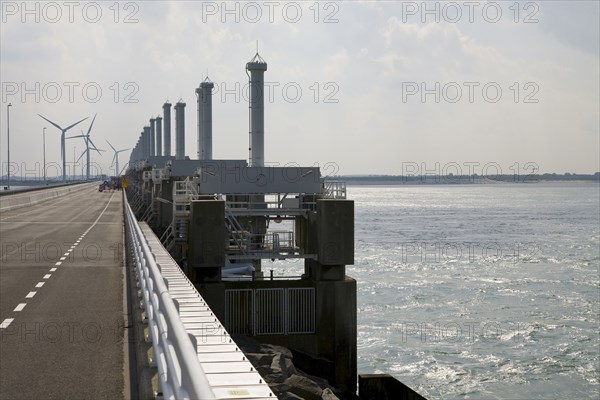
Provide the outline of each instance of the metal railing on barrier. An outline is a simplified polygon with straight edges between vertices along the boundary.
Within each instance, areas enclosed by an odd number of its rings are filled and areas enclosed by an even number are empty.
[[[332,199],[346,199],[347,193],[346,182],[340,181],[327,181],[327,179],[324,183],[324,197]]]
[[[159,383],[164,399],[216,399],[205,373],[197,358],[195,341],[187,333],[179,315],[178,310],[169,293],[159,268],[129,204],[125,201],[125,214],[127,238],[139,278],[154,355],[159,375]]]

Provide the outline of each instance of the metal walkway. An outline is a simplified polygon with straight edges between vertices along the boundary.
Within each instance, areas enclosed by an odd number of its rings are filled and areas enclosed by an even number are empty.
[[[159,267],[168,289],[169,294],[178,305],[180,318],[188,334],[195,338],[198,359],[214,394],[216,399],[275,399],[276,397],[262,378],[245,356],[213,313],[202,297],[161,243],[159,239],[145,222],[141,222],[140,227]]]

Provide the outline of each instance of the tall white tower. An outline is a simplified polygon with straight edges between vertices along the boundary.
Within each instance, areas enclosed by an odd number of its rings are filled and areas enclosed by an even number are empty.
[[[249,80],[250,137],[249,158],[249,164],[253,167],[264,167],[264,73],[267,69],[267,64],[257,52],[253,59],[246,64],[246,70],[250,71]]]
[[[175,125],[176,131],[176,159],[181,160],[185,159],[185,108],[186,104],[181,100],[175,104],[175,117],[176,121]]]
[[[212,160],[212,90],[214,85],[207,76],[205,79],[196,90],[198,101],[198,152],[197,156],[199,160]]]
[[[171,156],[171,105],[168,101],[163,104],[164,129],[164,156]]]

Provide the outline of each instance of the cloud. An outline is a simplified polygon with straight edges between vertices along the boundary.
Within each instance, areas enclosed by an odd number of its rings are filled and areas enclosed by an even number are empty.
[[[404,22],[400,2],[366,2],[318,3],[318,16],[313,2],[301,3],[302,17],[292,24],[278,7],[271,22],[264,7],[261,21],[251,22],[239,2],[240,17],[203,14],[204,2],[137,2],[138,10],[121,8],[117,24],[108,3],[101,3],[105,19],[91,24],[78,17],[74,23],[22,22],[18,15],[0,26],[3,108],[11,100],[11,158],[35,161],[42,153],[30,148],[40,137],[44,122],[35,115],[41,113],[64,123],[98,113],[93,133],[100,143],[107,139],[118,148],[132,147],[150,117],[160,114],[165,99],[186,101],[186,145],[188,156],[196,155],[196,99],[194,90],[207,74],[222,88],[243,87],[247,80],[245,65],[254,55],[257,43],[269,66],[264,79],[279,85],[266,109],[267,159],[282,161],[338,161],[342,173],[399,173],[399,160],[500,160],[508,165],[517,160],[539,160],[545,171],[593,172],[598,166],[599,75],[597,2],[539,3],[538,24],[515,23],[508,8],[512,3],[503,3],[505,19],[493,24],[480,20],[459,23],[420,21],[419,16]],[[240,92],[224,96],[218,92],[213,105],[214,155],[223,158],[247,158],[248,106]],[[435,95],[416,94],[405,101],[403,87],[408,81],[430,88],[456,82],[464,90],[462,100],[453,104],[440,92],[440,102],[433,101]],[[489,82],[502,86],[502,100],[494,104],[482,98],[482,87]],[[64,89],[62,99],[52,103],[43,92],[44,85],[55,83]],[[281,90],[287,83],[300,85],[303,97],[294,103]],[[84,98],[83,87],[97,84],[103,92],[98,102]],[[49,130],[48,160],[58,161],[59,143]],[[475,102],[469,102],[464,82],[478,82]],[[524,96],[532,94],[526,83],[537,83],[536,104],[523,103]],[[77,82],[72,103],[68,100],[66,82]],[[133,10],[138,23],[123,23],[124,17]],[[18,93],[8,95],[6,84],[17,83]],[[34,92],[36,81],[41,85],[38,93],[22,94],[21,87]],[[564,148],[576,156],[559,156]],[[101,157],[106,169],[111,157]],[[328,15],[338,22],[324,23]]]

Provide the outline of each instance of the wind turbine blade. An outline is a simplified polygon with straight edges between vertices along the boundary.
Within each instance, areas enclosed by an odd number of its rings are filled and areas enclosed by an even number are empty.
[[[53,122],[43,116],[39,114],[37,115],[39,116],[57,128],[62,131],[62,128],[60,126]]]
[[[101,150],[97,148],[97,147],[88,136],[88,140],[91,145],[93,146],[93,150],[94,150],[100,154],[101,155],[100,151],[104,151],[105,150]]]
[[[112,161],[111,166],[111,167],[116,164],[115,163],[117,157],[117,153],[115,153],[115,154]]]
[[[125,149],[117,151],[117,153],[123,152],[131,149]]]
[[[93,119],[91,123],[89,129],[88,127],[87,135],[89,136],[90,133],[96,117],[98,115],[96,114],[95,114]]]
[[[86,154],[87,150],[88,149],[84,150],[84,151],[76,161],[76,163],[79,162],[80,159]]]
[[[106,140],[106,141],[113,150],[114,151],[116,152],[116,150],[108,140]]]
[[[89,118],[90,117],[87,117],[71,125],[64,129],[64,131],[66,131],[75,126],[81,122]]]
[[[85,138],[87,136],[83,135],[78,135],[76,136],[67,137],[64,139],[70,139],[82,137],[85,141]]]
[[[97,151],[96,152],[100,155],[102,155],[101,151],[102,152],[106,151],[105,150],[99,149],[94,146],[91,150]]]

